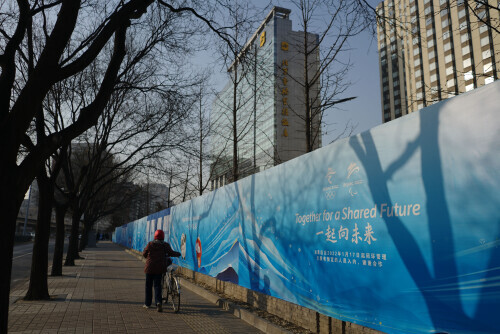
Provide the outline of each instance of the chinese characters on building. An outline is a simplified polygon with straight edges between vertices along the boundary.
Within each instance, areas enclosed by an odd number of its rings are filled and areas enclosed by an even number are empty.
[[[288,132],[287,128],[289,125],[288,118],[288,92],[289,94],[288,85],[288,58],[283,59],[281,64],[282,76],[281,81],[282,79],[282,87],[281,92],[283,105],[282,110],[282,116],[281,123],[283,127],[283,136],[288,138]],[[286,42],[281,42],[281,50],[287,52],[289,48],[289,44]]]

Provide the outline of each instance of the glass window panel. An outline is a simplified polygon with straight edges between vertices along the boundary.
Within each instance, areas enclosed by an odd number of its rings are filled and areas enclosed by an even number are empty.
[[[482,47],[483,46],[488,45],[489,43],[489,36],[484,37],[482,38],[480,43]]]
[[[473,79],[473,75],[472,71],[467,71],[469,72],[464,73],[464,80],[466,81],[471,80]]]

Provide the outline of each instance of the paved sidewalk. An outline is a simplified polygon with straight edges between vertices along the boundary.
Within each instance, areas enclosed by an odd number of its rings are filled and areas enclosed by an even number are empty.
[[[49,301],[23,301],[22,297],[27,293],[28,281],[11,292],[9,314],[9,333],[173,333],[263,333],[244,321],[221,309],[206,299],[186,288],[182,290],[180,312],[176,314],[167,306],[160,314],[154,309],[143,309],[144,297],[144,282],[143,263],[120,247],[110,242],[99,242],[97,248],[92,248],[80,253],[85,259],[77,260],[75,267],[64,267],[62,277],[48,277],[49,292],[54,298]]]

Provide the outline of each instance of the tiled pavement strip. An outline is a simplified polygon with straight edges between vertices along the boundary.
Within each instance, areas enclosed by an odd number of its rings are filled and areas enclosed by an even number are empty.
[[[154,309],[143,309],[145,277],[143,271],[143,263],[120,247],[110,242],[99,242],[97,248],[91,248],[80,253],[86,259],[76,260],[76,267],[63,267],[63,277],[48,277],[49,294],[55,298],[49,301],[22,301],[28,287],[28,282],[11,291],[9,313],[9,333],[181,333],[263,333],[257,329],[188,289],[182,289],[181,298],[181,311],[176,314],[166,306],[161,314]]]

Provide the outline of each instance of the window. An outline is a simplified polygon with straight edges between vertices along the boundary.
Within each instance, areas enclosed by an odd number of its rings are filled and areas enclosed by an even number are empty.
[[[483,59],[487,59],[491,57],[491,50],[486,50],[482,52],[482,57]]]
[[[446,42],[448,43],[444,44],[443,49],[444,47],[444,51],[447,51],[451,49],[451,44],[450,42]]]
[[[410,9],[410,13],[414,14],[413,13],[416,11],[416,7],[414,4]]]
[[[417,100],[418,99],[422,99],[423,95],[423,93],[422,92],[418,92],[416,95]]]
[[[454,79],[450,79],[449,81],[448,79],[446,86],[449,88],[454,86],[455,85],[455,81]]]
[[[448,75],[452,75],[453,73],[453,67],[447,67],[446,69],[446,73],[447,77]]]
[[[489,41],[489,37],[487,36],[483,38],[482,38],[480,42],[481,46],[484,46],[489,44],[490,43]]]
[[[490,83],[494,82],[494,78],[492,75],[491,77],[485,78],[485,85],[489,84]]]
[[[471,60],[469,57],[467,60],[466,58],[463,62],[463,67],[466,68],[471,66]]]
[[[468,45],[462,48],[462,55],[466,55],[470,53],[470,48]]]
[[[435,82],[437,80],[437,76],[438,75],[434,74],[430,76],[430,80],[431,82]]]
[[[461,10],[460,10],[458,14],[459,19],[460,18],[463,18],[465,15],[465,8]]]
[[[394,71],[392,74],[392,77],[395,78],[398,76],[398,71]]]
[[[416,71],[415,72],[415,77],[420,77],[421,75],[421,70],[420,69]]]
[[[467,41],[468,41],[469,37],[468,34],[465,34],[461,35],[461,42],[463,43]]]
[[[413,55],[416,56],[420,53],[420,49],[418,47],[413,50]]]
[[[463,21],[465,22],[460,23],[459,28],[460,30],[464,30],[467,29],[467,21]]]
[[[430,6],[426,8],[425,9],[424,11],[425,15],[426,15],[431,13],[432,7]]]
[[[399,96],[400,92],[399,93],[399,89],[398,89],[394,91],[394,96]]]
[[[437,63],[434,62],[430,63],[429,68],[431,71],[435,69],[436,69],[436,64]]]
[[[474,85],[472,84],[470,84],[465,87],[466,92],[470,91],[474,89]]]
[[[417,106],[417,108],[418,110],[423,108],[424,107],[422,103],[419,103]]]
[[[488,30],[488,26],[484,24],[482,24],[479,29],[479,32],[482,33],[486,32]]]
[[[450,36],[450,31],[448,30],[444,32],[443,35],[443,40],[445,40],[449,38]]]
[[[473,79],[473,75],[472,71],[467,71],[469,72],[464,73],[464,80],[467,81],[471,80]]]
[[[426,19],[426,24],[427,26],[432,24],[433,21],[433,17],[431,16]]]
[[[487,63],[489,64],[485,64],[483,68],[484,70],[484,72],[485,74],[491,71],[492,71],[493,67],[492,68],[492,63]]]
[[[416,89],[418,89],[422,87],[422,83],[420,80],[416,82]]]
[[[412,40],[413,45],[416,45],[418,42],[418,37],[413,38],[413,42]]]
[[[432,51],[428,53],[428,57],[429,59],[433,59],[435,57],[435,53],[436,52]]]
[[[434,34],[434,29],[430,28],[432,29],[428,29],[426,33],[427,38],[428,37]]]
[[[442,24],[441,22],[442,28],[446,28],[448,25],[448,19],[442,20]]]
[[[384,49],[381,53],[380,51],[380,56],[382,57],[386,56],[386,52]]]
[[[442,5],[446,3],[448,1],[446,0],[440,0],[440,5]]]
[[[434,40],[432,39],[427,42],[427,47],[430,48],[434,46]]]
[[[442,15],[440,16],[444,16],[448,14],[448,10],[449,9],[445,8],[443,9],[442,9],[440,14]]]
[[[415,67],[420,65],[420,58],[416,58],[418,59],[415,59],[414,64]]]
[[[399,80],[395,80],[393,83],[393,86],[396,87],[399,85]]]

